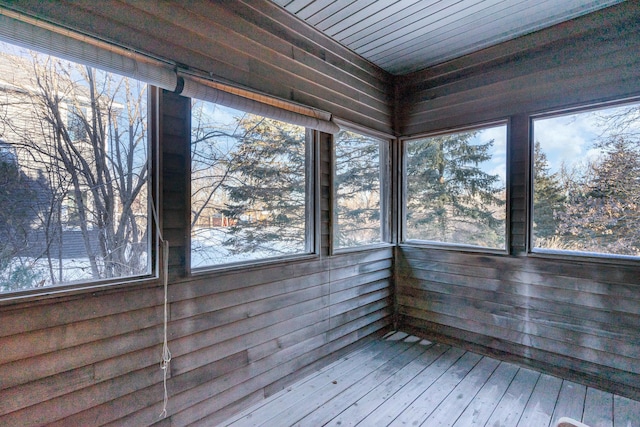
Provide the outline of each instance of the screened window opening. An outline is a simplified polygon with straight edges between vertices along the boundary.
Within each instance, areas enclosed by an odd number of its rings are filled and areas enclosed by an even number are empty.
[[[334,185],[334,196],[333,248],[341,248],[354,247],[379,243],[385,241],[384,230],[383,226],[386,219],[383,200],[384,196],[381,185],[385,178],[388,165],[387,161],[388,141],[347,130],[341,130],[334,138],[334,154],[335,162]]]
[[[533,181],[532,246],[534,251],[559,251],[578,254],[599,254],[615,256],[640,256],[640,104],[636,103],[550,117],[533,119]]]
[[[0,168],[0,292],[13,292],[80,282],[90,282],[146,275],[151,272],[148,202],[149,179],[147,113],[147,87],[144,83],[94,68],[0,42]]]
[[[191,268],[198,268],[281,257],[312,252],[309,234],[311,207],[311,173],[312,169],[311,144],[313,132],[302,127],[193,98],[192,102],[191,165]]]
[[[404,241],[420,241],[471,246],[504,250],[506,245],[506,145],[507,129],[506,124],[443,134],[405,141],[405,196]]]

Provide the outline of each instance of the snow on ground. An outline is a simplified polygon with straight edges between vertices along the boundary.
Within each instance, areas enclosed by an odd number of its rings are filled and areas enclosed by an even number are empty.
[[[273,241],[262,244],[259,248],[250,252],[234,253],[233,247],[223,243],[232,238],[242,238],[244,233],[232,234],[229,228],[219,227],[220,228],[197,229],[192,237],[191,252],[191,268],[199,268],[246,262],[301,253],[305,252],[304,241]],[[0,272],[0,293],[5,292],[52,286],[52,280],[47,258],[38,259],[26,257],[14,258],[7,268]],[[89,258],[75,257],[52,261],[56,284],[68,284],[76,282],[89,282],[93,280]],[[12,274],[17,270],[21,270],[26,274],[19,277]],[[275,232],[277,230],[263,230]]]
[[[233,253],[233,247],[223,243],[232,238],[242,238],[242,233],[236,234],[230,233],[230,228],[218,227],[220,228],[197,229],[192,237],[191,248],[191,267],[196,268],[226,264],[250,261],[304,252],[304,244],[300,242],[273,241],[263,244],[260,248],[251,252],[237,253]]]

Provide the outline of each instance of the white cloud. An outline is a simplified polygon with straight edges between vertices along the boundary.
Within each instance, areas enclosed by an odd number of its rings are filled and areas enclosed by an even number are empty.
[[[596,148],[592,148],[588,150],[587,151],[585,155],[585,160],[588,162],[595,162],[599,161],[604,153],[605,152],[601,149]]]
[[[633,115],[628,117],[626,132],[634,133],[640,131],[640,112],[637,108],[638,104],[632,104],[556,117],[539,119],[534,121],[534,140],[539,141],[544,152],[547,156],[551,170],[556,172],[563,161],[569,166],[580,163],[598,160],[602,154],[602,150],[594,148],[595,143],[605,140],[609,137],[603,118],[610,117],[615,114],[628,113]]]
[[[494,167],[487,172],[491,175],[498,175],[500,178],[500,184],[503,186],[507,185],[506,184],[506,168],[504,164],[500,165],[494,165]]]
[[[491,140],[494,140],[493,148],[493,152],[494,156],[499,156],[504,158],[506,154],[506,126],[503,125],[501,126],[485,129],[479,132],[477,139],[480,143],[484,143]]]
[[[547,156],[551,170],[557,172],[563,161],[568,164],[572,164],[584,160],[588,150],[592,148],[593,143],[600,133],[595,122],[595,118],[592,113],[584,113],[580,114],[534,120],[534,141],[539,141],[543,151]]]
[[[506,181],[506,150],[507,142],[506,133],[507,135],[506,125],[501,125],[499,126],[480,130],[474,139],[470,142],[474,144],[484,144],[491,140],[494,140],[491,154],[492,156],[490,160],[478,166],[485,172],[491,175],[498,175],[500,178],[503,185]]]

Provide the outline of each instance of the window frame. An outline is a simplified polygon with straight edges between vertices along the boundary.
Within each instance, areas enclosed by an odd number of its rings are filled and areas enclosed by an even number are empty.
[[[337,159],[336,152],[336,135],[331,135],[330,144],[330,160],[331,164],[330,187],[330,241],[329,248],[330,254],[334,255],[371,250],[393,246],[392,237],[392,213],[393,198],[392,180],[393,168],[392,161],[393,157],[392,148],[395,138],[388,134],[365,127],[343,119],[334,118],[333,121],[337,123],[342,129],[380,140],[380,229],[380,242],[354,246],[340,247],[335,246],[335,227],[337,223],[337,191],[334,184],[335,183]]]
[[[526,205],[527,215],[526,229],[527,233],[527,240],[526,244],[527,256],[534,258],[551,259],[583,262],[587,261],[593,263],[601,264],[637,266],[640,261],[640,256],[588,252],[554,249],[539,248],[535,247],[534,230],[533,231],[534,214],[535,168],[534,170],[535,147],[534,120],[566,116],[573,114],[587,113],[605,109],[619,107],[640,102],[640,96],[634,96],[600,101],[593,101],[557,108],[550,109],[528,114],[528,131],[527,152],[528,156],[527,167]]]
[[[161,263],[159,258],[160,250],[160,244],[158,232],[159,220],[156,214],[159,210],[161,205],[160,170],[161,143],[160,114],[158,107],[161,89],[144,81],[147,86],[147,169],[148,173],[147,192],[147,226],[149,258],[149,271],[145,274],[131,276],[90,281],[81,280],[52,286],[0,293],[0,307],[20,302],[45,300],[50,298],[75,297],[94,292],[128,288],[143,289],[147,287],[156,287],[160,276]]]
[[[53,286],[0,293],[0,306],[26,301],[31,302],[53,297],[60,298],[76,298],[84,296],[89,292],[104,291],[115,289],[140,289],[157,287],[162,265],[159,258],[160,248],[161,218],[157,215],[162,205],[161,190],[161,175],[162,138],[160,102],[162,98],[161,89],[175,91],[178,87],[178,80],[175,63],[127,46],[122,46],[51,23],[35,18],[24,13],[3,7],[0,19],[6,28],[1,33],[0,41],[16,46],[37,51],[44,55],[48,55],[117,75],[134,79],[146,84],[146,124],[147,128],[146,143],[147,164],[146,201],[146,222],[148,258],[146,272],[142,274],[89,281],[79,280]]]
[[[262,267],[287,262],[315,259],[320,255],[320,204],[319,200],[320,190],[320,184],[319,165],[320,153],[319,149],[320,131],[305,126],[306,141],[305,146],[305,226],[305,252],[233,262],[196,267],[191,266],[192,250],[192,234],[190,225],[191,199],[191,179],[187,180],[189,185],[187,203],[187,226],[188,236],[185,248],[187,252],[185,269],[187,277],[196,277],[216,273],[223,273]],[[187,165],[186,173],[190,177],[192,172],[191,155],[191,137],[189,137],[189,147],[186,161]],[[189,136],[191,133],[191,102],[189,112]],[[207,100],[197,99],[201,102],[212,102]]]
[[[79,109],[75,104],[67,102],[67,120],[67,128],[70,135],[71,140],[76,143],[81,143],[87,140],[87,134],[86,129],[82,126],[82,122],[80,119],[80,115],[82,115],[88,119],[87,114],[87,108],[85,105],[81,105]]]
[[[509,255],[511,251],[511,174],[512,126],[512,117],[505,118],[446,128],[402,137],[400,138],[399,159],[399,178],[400,182],[399,213],[399,247],[416,247],[459,252],[480,253],[498,255]],[[495,127],[504,125],[506,129],[505,135],[506,141],[505,160],[505,202],[504,211],[505,215],[504,238],[504,249],[479,246],[468,244],[442,242],[430,240],[406,239],[407,226],[406,221],[408,209],[407,204],[407,144],[412,141],[427,138]]]

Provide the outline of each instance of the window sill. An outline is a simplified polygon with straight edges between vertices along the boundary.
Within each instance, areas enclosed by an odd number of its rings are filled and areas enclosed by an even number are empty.
[[[594,263],[620,266],[621,265],[635,267],[640,267],[640,257],[637,257],[625,255],[605,254],[586,252],[552,250],[548,249],[535,248],[529,251],[528,256],[536,258],[559,260],[593,264]]]
[[[395,245],[390,243],[383,242],[379,243],[365,245],[340,248],[333,249],[331,255],[336,256],[334,255],[349,254],[347,253],[361,252],[377,250],[389,248],[393,248]]]
[[[78,283],[40,288],[36,288],[22,291],[10,292],[4,294],[0,294],[0,308],[11,305],[26,303],[30,303],[57,298],[71,299],[83,297],[88,294],[94,294],[100,292],[117,291],[132,287],[130,288],[142,289],[148,287],[160,286],[161,282],[157,276],[141,276],[115,281],[108,282]]]
[[[476,253],[499,255],[509,255],[508,249],[489,248],[469,245],[432,242],[411,240],[400,243],[398,247],[412,247],[437,250],[442,250],[455,252]]]
[[[223,273],[241,271],[245,271],[264,267],[293,262],[317,259],[319,255],[315,253],[307,253],[303,254],[299,254],[277,257],[255,260],[244,261],[214,266],[209,266],[192,268],[189,274],[192,277],[201,276],[209,274]]]

